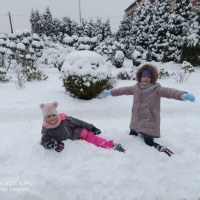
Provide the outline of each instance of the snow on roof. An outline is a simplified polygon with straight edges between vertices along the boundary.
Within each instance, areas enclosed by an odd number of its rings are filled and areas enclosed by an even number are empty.
[[[125,10],[125,12],[137,2],[139,0],[134,0]]]

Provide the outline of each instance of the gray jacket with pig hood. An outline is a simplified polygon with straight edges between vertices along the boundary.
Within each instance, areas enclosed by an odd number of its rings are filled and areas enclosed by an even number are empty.
[[[135,85],[128,87],[124,87],[116,89],[111,90],[111,96],[129,95],[133,95],[133,101],[131,121],[129,128],[137,132],[145,134],[153,137],[160,138],[160,105],[161,97],[178,100],[182,100],[181,95],[186,92],[171,88],[163,87],[158,83],[156,83],[158,76],[158,71],[156,67],[150,64],[145,64],[139,68],[136,74],[136,78],[137,82]],[[142,89],[140,86],[141,78],[141,74],[144,69],[150,70],[153,75],[151,79],[152,85],[146,89]]]
[[[46,149],[46,146],[47,142],[51,141],[55,141],[60,142],[67,139],[74,140],[80,139],[83,129],[88,129],[86,130],[92,131],[92,129],[93,125],[78,119],[68,116],[67,117],[64,113],[60,113],[59,115],[61,119],[61,122],[59,126],[55,128],[48,128],[43,122],[42,128],[41,135],[42,133],[41,141],[41,145],[43,145]]]

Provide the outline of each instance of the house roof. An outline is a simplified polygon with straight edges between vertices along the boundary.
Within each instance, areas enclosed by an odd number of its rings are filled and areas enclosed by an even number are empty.
[[[134,0],[130,5],[130,6],[123,11],[127,12],[133,5],[135,5],[137,1],[140,1],[138,0]]]

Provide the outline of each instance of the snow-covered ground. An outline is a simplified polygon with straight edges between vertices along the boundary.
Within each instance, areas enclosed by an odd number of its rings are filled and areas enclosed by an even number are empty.
[[[132,96],[98,98],[88,101],[74,99],[65,92],[58,70],[54,68],[45,68],[43,72],[50,77],[44,82],[27,82],[24,89],[17,89],[16,85],[12,82],[0,84],[0,122],[1,126],[0,135],[0,200],[45,200],[49,199],[84,200],[200,200],[200,125],[199,121],[200,111],[200,92],[199,87],[200,67],[196,69],[187,82],[178,83],[171,77],[159,80],[162,86],[174,88],[187,91],[195,95],[196,99],[195,103],[166,99],[162,99],[161,110],[161,138],[154,140],[174,151],[174,156],[168,157],[165,153],[160,153],[153,148],[145,145],[139,137],[129,136],[129,126],[132,103]],[[111,139],[120,144],[126,149],[126,153],[100,148],[82,141],[65,141],[65,149],[60,153],[50,150],[46,150],[39,144],[41,135],[42,114],[39,107],[39,103],[47,103],[55,100],[59,102],[58,111],[93,124],[102,130],[101,137]],[[178,71],[177,65],[171,63],[163,64],[155,63],[159,68],[164,66],[170,71]],[[135,81],[118,81],[117,87],[134,85]]]

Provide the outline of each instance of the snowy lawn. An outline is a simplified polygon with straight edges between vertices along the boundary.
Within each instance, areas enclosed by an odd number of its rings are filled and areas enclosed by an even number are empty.
[[[110,97],[87,101],[75,99],[68,95],[63,87],[59,71],[53,68],[43,70],[50,77],[44,82],[27,82],[24,89],[17,89],[16,85],[12,82],[0,84],[0,106],[0,121],[1,125],[0,138],[0,200],[45,200],[49,199],[82,200],[183,200],[200,200],[200,124],[199,120],[200,110],[200,92],[199,88],[200,68],[196,69],[186,83],[176,83],[173,77],[162,79],[158,81],[163,86],[187,91],[195,95],[196,99],[195,103],[166,99],[162,99],[161,110],[161,138],[154,141],[166,146],[174,152],[174,156],[168,157],[165,153],[160,153],[153,148],[145,145],[139,137],[129,136],[129,126],[132,103],[132,96]],[[46,150],[39,144],[41,135],[42,114],[39,107],[40,103],[53,102],[55,100],[59,101],[58,111],[93,124],[102,130],[101,137],[111,139],[120,144],[126,149],[126,153],[100,148],[82,141],[65,141],[65,149],[60,154],[52,150]],[[119,81],[116,87],[133,85],[136,81]],[[172,71],[176,71],[177,67],[171,63],[161,65]]]

